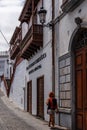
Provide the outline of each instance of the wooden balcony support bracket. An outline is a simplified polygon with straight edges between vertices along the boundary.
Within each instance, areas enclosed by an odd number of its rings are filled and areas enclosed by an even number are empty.
[[[26,50],[29,52],[33,54],[34,54],[34,50],[31,50],[30,47]]]
[[[36,52],[37,52],[37,47],[35,47],[35,46],[31,44],[29,48],[33,51]]]
[[[21,57],[28,60],[31,56],[32,58],[32,54],[30,53],[24,53]]]
[[[29,46],[32,47],[36,48],[36,50],[39,50],[41,48],[39,47],[43,47],[38,44],[35,43],[37,42],[34,42]]]

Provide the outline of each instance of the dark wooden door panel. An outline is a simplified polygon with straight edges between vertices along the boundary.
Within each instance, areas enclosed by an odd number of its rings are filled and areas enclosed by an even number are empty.
[[[87,50],[86,48],[82,48],[78,50],[75,52],[75,77],[76,85],[75,83],[76,87],[76,130],[87,130]]]
[[[29,113],[33,114],[32,113],[32,82],[29,82]]]
[[[77,130],[79,129],[80,130],[84,129],[83,128],[83,115],[79,114],[78,114],[76,118],[77,119],[76,123],[77,121]]]
[[[85,75],[86,75],[84,80],[85,80],[84,95],[84,106],[86,110],[87,108],[87,50],[86,48],[85,57],[86,57],[85,60]]]
[[[76,85],[76,102],[77,100],[76,107],[78,109],[83,109],[83,92],[82,88],[83,84],[83,79],[82,74],[83,76],[82,71],[83,70],[77,70],[76,73],[76,80],[77,78]]]
[[[42,117],[40,118],[44,118],[44,77],[39,77],[41,78],[37,79],[37,116]]]
[[[27,111],[32,114],[32,81],[30,81],[29,83],[28,81],[27,92]]]
[[[85,122],[84,120],[85,124],[85,130],[87,130],[87,112],[85,112]]]

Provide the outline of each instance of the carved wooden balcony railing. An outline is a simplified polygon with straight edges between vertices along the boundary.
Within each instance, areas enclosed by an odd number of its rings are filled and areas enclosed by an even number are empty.
[[[62,2],[62,6],[61,7],[63,12],[67,12],[72,11],[80,4],[85,0],[63,0]]]
[[[13,58],[13,61],[19,51],[19,47],[18,44],[20,43],[21,37],[21,28],[20,27],[16,27],[12,37],[10,41],[10,47],[11,45],[10,52],[10,56],[12,60]]]
[[[10,51],[10,57],[13,61],[14,59],[17,55],[20,50],[19,45],[15,44],[13,44],[13,47]]]
[[[41,25],[33,24],[30,28],[29,30],[22,41],[20,45],[21,58],[22,56],[24,59],[28,59],[39,49],[41,49],[39,48],[43,46],[43,26]]]

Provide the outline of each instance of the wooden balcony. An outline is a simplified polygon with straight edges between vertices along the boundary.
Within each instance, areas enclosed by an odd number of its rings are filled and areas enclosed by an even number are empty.
[[[16,27],[14,32],[10,41],[10,47],[11,45],[10,52],[10,57],[13,61],[14,59],[17,55],[20,49],[18,45],[17,44],[18,42],[19,44],[21,40],[21,36],[20,32],[21,28],[20,27]]]
[[[18,54],[20,50],[19,45],[15,44],[14,46],[13,44],[13,47],[10,51],[10,57],[13,61],[17,55]]]
[[[67,12],[72,11],[85,0],[63,0],[62,2],[62,6],[61,7],[63,12]]]
[[[29,59],[33,54],[34,56],[35,51],[36,53],[38,49],[41,49],[39,48],[43,46],[43,27],[44,26],[35,24],[33,25],[32,25],[27,33],[22,41],[20,45],[20,49],[21,57],[25,58],[23,59]]]

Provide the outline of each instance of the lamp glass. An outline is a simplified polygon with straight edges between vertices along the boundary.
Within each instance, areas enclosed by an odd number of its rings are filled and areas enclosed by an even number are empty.
[[[46,15],[47,11],[42,7],[41,6],[40,11],[38,11],[39,16],[40,20],[40,23],[43,24],[44,24],[46,19]]]

